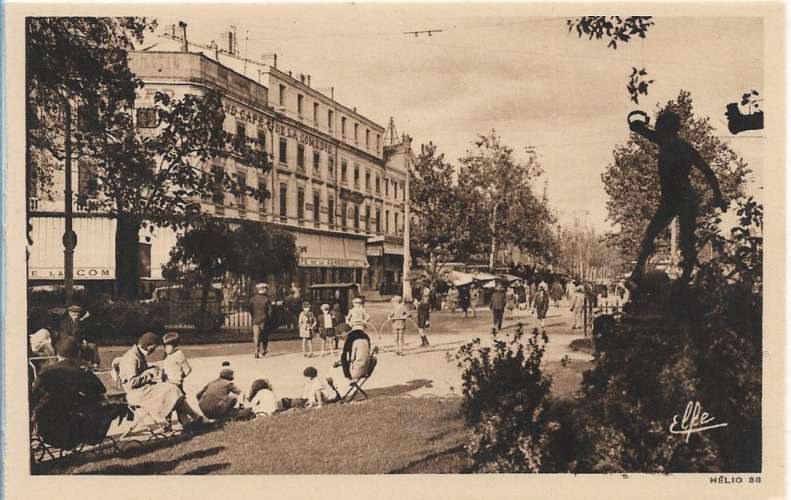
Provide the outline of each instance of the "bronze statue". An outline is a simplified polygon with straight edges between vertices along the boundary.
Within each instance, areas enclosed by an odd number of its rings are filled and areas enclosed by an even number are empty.
[[[661,231],[677,216],[679,220],[679,244],[682,256],[682,270],[681,283],[688,283],[696,261],[696,243],[695,230],[698,205],[697,194],[691,185],[690,178],[691,169],[694,165],[702,172],[714,193],[715,206],[727,211],[727,202],[723,199],[715,173],[695,149],[687,142],[678,136],[681,126],[680,116],[672,111],[665,111],[659,114],[654,131],[648,127],[649,118],[643,111],[633,111],[628,117],[629,128],[657,145],[659,149],[658,169],[661,191],[660,203],[646,230],[634,270],[626,285],[632,290],[637,289],[643,276],[645,262],[651,253],[654,241]],[[643,119],[634,119],[640,115]]]

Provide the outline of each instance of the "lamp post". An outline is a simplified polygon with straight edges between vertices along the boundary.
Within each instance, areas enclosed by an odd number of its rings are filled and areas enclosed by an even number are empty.
[[[73,262],[74,250],[77,244],[77,236],[72,227],[72,169],[71,118],[71,105],[68,95],[64,99],[64,116],[65,120],[64,129],[65,177],[65,194],[64,219],[65,227],[62,241],[64,248],[64,286],[65,304],[67,307],[71,304],[73,296]]]
[[[496,236],[496,215],[502,200],[497,200],[494,204],[492,212],[491,227],[492,234],[491,249],[489,263],[489,268],[491,273],[494,274],[495,262],[495,255],[497,247]]]
[[[410,163],[409,154],[411,150],[410,144],[411,140],[407,140],[407,157],[405,161],[406,177],[404,193],[404,224],[403,247],[404,256],[403,260],[402,279],[402,296],[405,302],[412,302],[412,291],[410,275],[411,262],[410,243],[410,223],[411,219],[410,210]]]

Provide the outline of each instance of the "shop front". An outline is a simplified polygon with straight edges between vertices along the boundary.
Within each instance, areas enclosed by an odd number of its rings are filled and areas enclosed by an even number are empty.
[[[376,237],[368,240],[366,250],[369,266],[367,285],[368,289],[377,291],[382,295],[393,295],[401,292],[404,254],[402,239],[397,237]]]
[[[368,266],[366,255],[366,238],[362,235],[340,234],[324,232],[309,232],[295,231],[296,243],[301,252],[298,262],[297,283],[304,288],[314,284],[335,283],[358,283],[363,290],[365,286],[364,275]]]

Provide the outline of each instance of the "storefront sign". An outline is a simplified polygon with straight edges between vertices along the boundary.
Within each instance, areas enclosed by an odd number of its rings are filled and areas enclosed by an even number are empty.
[[[223,110],[225,114],[247,123],[260,127],[268,128],[272,122],[266,116],[261,113],[248,109],[240,107],[233,103],[226,101],[223,104]]]
[[[298,262],[300,267],[321,267],[344,268],[363,268],[368,267],[367,262],[353,259],[331,258],[300,257]]]
[[[76,267],[74,270],[74,279],[87,280],[107,280],[115,278],[115,269],[106,267]],[[28,279],[35,280],[35,279],[48,280],[60,280],[64,279],[64,272],[63,268],[29,268]]]
[[[382,256],[383,254],[383,250],[381,247],[375,248],[370,248],[370,247],[366,249],[366,252],[367,256]]]
[[[328,143],[303,132],[290,127],[281,123],[274,123],[274,132],[280,136],[294,139],[300,143],[309,146],[315,150],[324,151],[330,154],[331,150],[331,145]]]

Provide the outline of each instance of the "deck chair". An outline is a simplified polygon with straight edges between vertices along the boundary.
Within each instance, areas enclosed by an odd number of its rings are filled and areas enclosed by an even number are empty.
[[[348,389],[342,397],[341,402],[349,402],[353,401],[357,394],[361,394],[365,400],[369,397],[363,388],[363,386],[372,375],[376,366],[377,366],[378,361],[376,356],[372,354],[369,359],[367,372],[363,376],[351,381]]]
[[[142,442],[148,442],[173,436],[177,433],[170,428],[169,423],[161,419],[156,418],[152,413],[142,406],[134,404],[130,404],[126,397],[126,393],[121,381],[120,372],[120,358],[114,358],[111,364],[111,374],[112,380],[115,385],[121,391],[115,393],[114,399],[119,402],[126,403],[133,413],[134,417],[128,429],[120,436],[116,438],[120,441],[131,437],[142,438]]]

